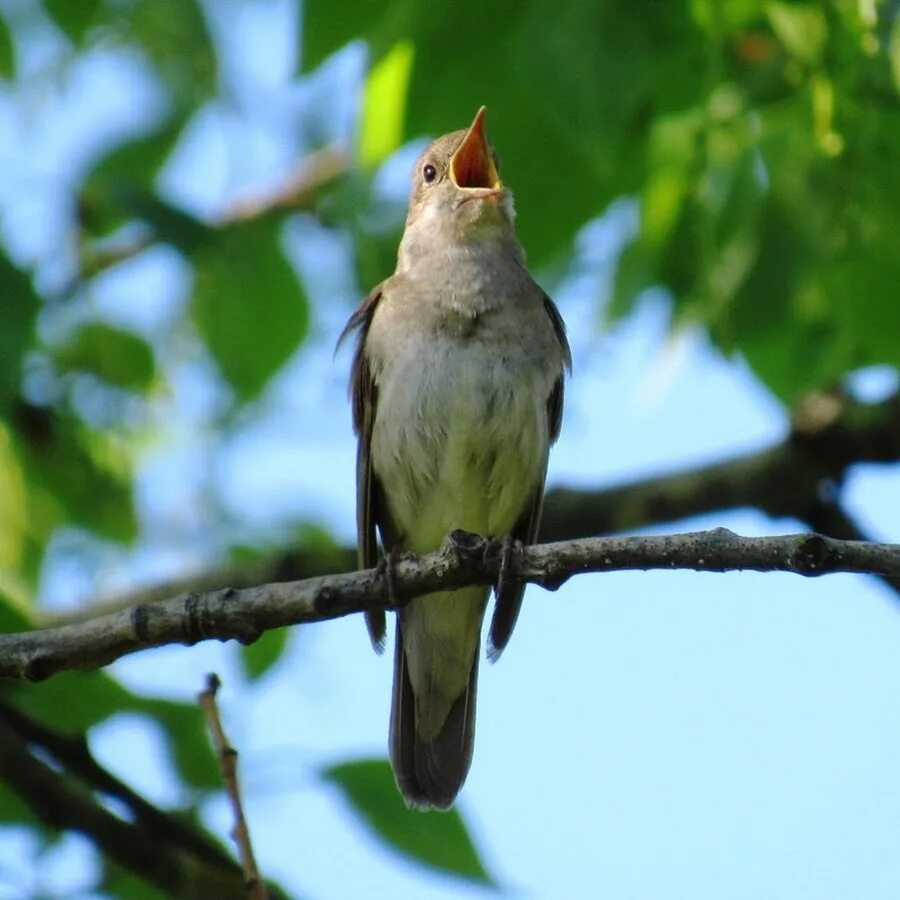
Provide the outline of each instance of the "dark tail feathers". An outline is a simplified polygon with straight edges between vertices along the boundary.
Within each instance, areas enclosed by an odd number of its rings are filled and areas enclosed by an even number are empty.
[[[404,652],[401,626],[398,616],[389,743],[390,757],[397,785],[408,806],[421,809],[449,809],[466,778],[471,762],[473,750],[479,647],[475,651],[467,687],[453,704],[447,718],[436,739],[428,742],[420,737],[416,725],[416,705]]]

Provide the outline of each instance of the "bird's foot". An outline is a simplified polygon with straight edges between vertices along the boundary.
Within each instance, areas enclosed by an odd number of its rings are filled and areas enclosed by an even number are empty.
[[[399,606],[399,593],[397,589],[396,572],[397,564],[403,556],[403,552],[395,548],[393,548],[380,558],[376,566],[376,576],[385,582],[387,589],[389,602],[392,607]]]
[[[508,535],[494,542],[495,546],[499,544],[500,561],[497,579],[494,586],[494,591],[497,598],[502,596],[506,587],[521,580],[515,573],[520,568],[525,546],[522,541],[510,535]]]

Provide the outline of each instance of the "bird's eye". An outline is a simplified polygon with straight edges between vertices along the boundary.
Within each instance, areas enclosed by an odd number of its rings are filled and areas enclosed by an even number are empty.
[[[423,169],[423,176],[425,181],[431,183],[435,178],[437,173],[435,167],[431,164],[426,164]]]

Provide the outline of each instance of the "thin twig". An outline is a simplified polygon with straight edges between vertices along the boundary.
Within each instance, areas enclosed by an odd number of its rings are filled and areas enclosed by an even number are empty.
[[[246,895],[249,900],[268,900],[268,893],[264,882],[260,877],[242,804],[237,772],[237,752],[229,743],[223,728],[216,699],[217,692],[221,683],[217,675],[211,673],[207,678],[207,688],[198,695],[199,703],[206,717],[213,744],[217,754],[235,822],[231,835],[237,845],[245,882]]]
[[[410,555],[399,560],[393,570],[393,592],[378,568],[293,582],[265,584],[241,590],[228,588],[211,592],[192,592],[74,624],[34,631],[0,636],[0,676],[40,680],[62,670],[103,666],[129,653],[155,646],[215,639],[252,643],[266,630],[303,622],[317,622],[367,610],[390,609],[414,596],[473,585],[496,583],[500,557],[483,538],[455,531],[440,551],[421,557]],[[789,572],[806,576],[819,576],[837,571],[900,576],[900,545],[838,540],[815,534],[743,537],[721,528],[710,531],[662,536],[593,538],[527,547],[512,575],[553,590],[576,574],[619,570],[678,569],[713,572],[744,570]]]

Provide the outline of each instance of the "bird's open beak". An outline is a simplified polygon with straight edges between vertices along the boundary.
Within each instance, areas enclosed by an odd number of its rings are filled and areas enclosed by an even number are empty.
[[[483,105],[477,113],[472,123],[450,161],[450,175],[455,185],[459,188],[468,191],[472,197],[496,195],[503,187],[484,132],[484,121],[486,109]]]

